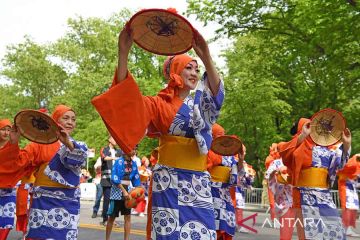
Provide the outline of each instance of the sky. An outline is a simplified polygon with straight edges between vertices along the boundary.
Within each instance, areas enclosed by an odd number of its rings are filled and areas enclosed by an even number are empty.
[[[62,36],[66,31],[68,18],[73,18],[79,16],[86,17],[99,17],[105,19],[124,8],[136,11],[145,8],[176,8],[179,14],[186,12],[187,0],[0,0],[0,58],[2,60],[6,52],[6,46],[13,44],[18,44],[23,41],[25,35],[29,35],[33,41],[39,44],[44,44],[55,41]],[[186,17],[192,25],[199,30],[207,40],[213,37],[216,28],[215,23],[203,28],[203,24],[195,19],[195,16]],[[209,45],[213,58],[219,66],[224,66],[224,60],[218,57],[222,50],[228,46],[230,43],[224,40],[213,43]]]

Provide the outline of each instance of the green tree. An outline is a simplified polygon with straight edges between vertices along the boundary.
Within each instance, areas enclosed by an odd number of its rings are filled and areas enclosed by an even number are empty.
[[[239,126],[238,134],[244,137],[244,142],[260,149],[251,149],[248,158],[252,161],[258,157],[264,160],[271,142],[289,139],[288,130],[293,122],[302,116],[309,117],[320,109],[331,108],[341,111],[347,119],[347,123],[353,134],[353,152],[360,152],[359,138],[360,132],[359,112],[360,86],[360,38],[359,4],[355,1],[319,1],[301,0],[264,1],[260,0],[248,1],[224,0],[220,1],[210,0],[201,1],[195,0],[188,0],[189,5],[188,14],[196,14],[197,18],[203,21],[205,25],[212,22],[217,22],[220,26],[217,31],[217,39],[224,35],[234,39],[234,46],[231,51],[226,53],[228,68],[227,82],[228,96],[222,114],[220,121],[227,125],[227,120],[235,124],[229,124],[229,131],[235,128],[231,126]],[[280,100],[282,109],[280,116],[270,113],[280,108],[265,107],[260,110],[255,106],[261,106],[263,98],[268,99],[268,94],[273,94],[275,101],[269,101],[269,107]],[[255,131],[249,137],[248,130],[241,126],[248,122],[247,118],[253,118],[262,135],[258,139],[259,133]],[[245,108],[255,109],[246,116],[237,109],[244,109],[240,104],[253,103]],[[258,88],[260,83],[275,84],[276,91],[270,87]],[[263,121],[256,121],[257,116],[263,116]],[[236,101],[239,105],[231,104]],[[247,92],[245,97],[242,91]],[[229,116],[233,117],[232,122]],[[252,80],[251,84],[247,83]]]
[[[11,88],[18,97],[27,99],[27,104],[23,104],[27,107],[36,108],[48,105],[51,99],[55,96],[61,95],[65,89],[67,77],[66,72],[58,65],[52,62],[50,53],[48,47],[44,45],[38,45],[26,37],[24,42],[15,46],[10,46],[3,61],[5,67],[1,74],[11,80],[12,86]]]
[[[269,146],[274,142],[278,142],[282,140],[286,131],[287,117],[290,113],[292,108],[284,99],[287,91],[283,88],[284,83],[275,78],[269,69],[273,63],[263,56],[269,55],[272,49],[268,47],[267,43],[256,37],[239,37],[234,46],[226,51],[225,55],[228,65],[228,75],[225,79],[226,93],[226,97],[219,120],[225,128],[229,134],[236,134],[242,139],[247,149],[247,161],[254,166],[260,176],[264,168],[261,168],[263,160],[267,155]]]
[[[67,87],[67,91],[61,96],[54,98],[53,102],[53,106],[60,103],[65,103],[70,105],[76,110],[78,117],[78,126],[74,136],[77,139],[81,139],[86,142],[99,153],[100,148],[107,144],[107,139],[108,133],[101,119],[90,102],[93,97],[105,91],[110,87],[112,78],[117,62],[117,41],[119,32],[132,14],[126,9],[112,16],[108,19],[91,18],[85,19],[81,17],[68,20],[69,31],[63,37],[53,44],[53,54],[60,59],[69,75],[69,83]],[[163,81],[161,63],[164,58],[155,56],[135,46],[134,45],[129,57],[129,70],[134,76],[141,90],[144,95],[155,95],[163,86]],[[156,140],[147,139],[139,144],[139,155],[145,155],[149,154],[156,143]]]
[[[73,135],[75,139],[86,142],[88,146],[96,149],[97,157],[101,147],[107,145],[107,131],[101,119],[90,102],[93,97],[102,93],[110,87],[112,78],[117,62],[117,41],[119,32],[132,14],[129,10],[125,9],[107,19],[78,17],[68,20],[68,31],[57,41],[49,45],[39,45],[26,38],[23,43],[10,47],[4,61],[5,70],[1,74],[10,81],[9,85],[1,86],[1,96],[10,96],[6,98],[1,98],[7,108],[1,115],[12,117],[19,109],[28,108],[37,108],[43,104],[49,107],[50,113],[57,104],[66,104],[72,107],[77,115],[77,127]],[[158,57],[139,48],[134,45],[129,58],[129,69],[136,79],[144,95],[154,95],[164,86],[164,80],[162,76],[162,63],[165,57]],[[139,146],[139,155],[145,155],[149,154],[158,141],[146,138]],[[93,165],[92,161],[89,165]]]

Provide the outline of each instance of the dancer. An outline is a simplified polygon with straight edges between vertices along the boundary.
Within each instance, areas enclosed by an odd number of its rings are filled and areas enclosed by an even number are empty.
[[[269,183],[269,189],[274,197],[274,215],[279,218],[280,227],[280,240],[288,240],[292,239],[293,227],[295,223],[295,216],[294,212],[292,208],[293,203],[292,194],[292,185],[290,185],[288,181],[290,177],[288,176],[287,171],[287,167],[283,163],[277,148],[277,144],[274,142],[270,148],[270,153],[266,160],[265,166],[267,170],[265,176]],[[278,228],[276,226],[276,221],[274,221],[274,228]],[[282,177],[285,176],[286,178]]]
[[[235,218],[235,208],[231,197],[230,190],[232,187],[236,186],[238,173],[243,168],[242,161],[244,157],[241,150],[239,154],[239,161],[233,156],[221,156],[210,150],[208,154],[208,170],[211,175],[211,190],[213,198],[213,202],[215,213],[215,218],[217,237],[218,240],[231,240],[235,234],[235,229],[236,225]],[[225,134],[225,130],[220,125],[215,123],[212,128],[213,139],[221,136]]]
[[[251,189],[253,183],[256,175],[256,173],[252,166],[246,163],[244,159],[245,159],[246,152],[246,148],[243,144],[243,157],[242,155],[243,168],[239,169],[241,170],[238,175],[237,185],[235,189],[235,194],[236,202],[235,209],[237,228],[238,232],[244,233],[248,233],[250,231],[244,227],[240,227],[241,220],[243,219],[243,210],[245,207],[245,202],[246,198],[245,194],[246,189]],[[241,162],[241,159],[237,160]]]
[[[40,144],[32,142],[26,146],[23,150],[19,150],[18,143],[20,135],[18,130],[14,128],[14,134],[10,136],[13,143],[11,148],[17,155],[17,162],[31,169],[27,172],[34,173],[35,179],[34,186],[32,189],[32,202],[30,207],[29,222],[29,231],[26,237],[27,240],[38,239],[48,239],[65,240],[70,238],[77,239],[78,231],[78,225],[80,210],[80,193],[79,184],[81,171],[81,167],[86,164],[87,149],[86,144],[73,140],[70,136],[76,126],[76,116],[74,110],[67,106],[63,105],[58,105],[53,112],[52,117],[59,126],[58,136],[60,140],[50,144]]]
[[[19,167],[16,167],[11,160],[13,153],[9,147],[12,144],[9,142],[9,138],[12,125],[9,119],[1,119],[0,122],[0,206],[2,210],[0,213],[0,240],[6,240],[8,235],[10,231],[14,226],[14,222],[16,201],[16,190],[15,186],[20,178],[21,177]]]
[[[333,145],[327,147],[316,145],[312,140],[309,135],[311,133],[310,120],[305,118],[301,118],[296,125],[297,133],[290,142],[283,143],[279,143],[278,148],[284,164],[288,168],[292,178],[291,184],[294,186],[293,191],[293,204],[296,214],[296,219],[300,220],[302,224],[297,224],[297,233],[300,239],[329,239],[330,235],[335,239],[345,239],[345,232],[339,215],[331,195],[329,187],[332,185],[336,177],[336,170],[343,168],[349,157],[349,153],[351,144],[351,137],[350,130],[346,128],[342,133],[341,146],[339,147]],[[304,222],[304,219],[311,219],[312,222]]]
[[[352,237],[359,237],[360,235],[353,230],[356,228],[356,223],[357,213],[359,209],[359,200],[357,190],[357,184],[360,172],[360,165],[358,161],[360,160],[360,154],[356,154],[348,161],[344,168],[338,171],[338,183],[339,195],[342,212],[342,221],[345,228],[346,235]]]
[[[128,70],[127,64],[129,52],[133,43],[132,33],[130,27],[124,27],[119,36],[119,51],[118,68],[115,74],[112,87],[105,93],[94,98],[92,102],[104,121],[108,129],[116,141],[125,153],[130,153],[146,134],[160,137],[159,146],[158,162],[153,169],[152,193],[149,197],[152,204],[148,209],[152,214],[148,215],[148,239],[176,239],[194,234],[209,239],[216,239],[214,210],[212,203],[210,176],[206,169],[206,155],[212,143],[211,128],[218,116],[224,97],[224,87],[213,64],[207,43],[198,31],[192,44],[194,50],[205,66],[206,72],[200,82],[198,75],[199,70],[198,63],[194,58],[183,54],[170,57],[164,63],[164,73],[168,81],[167,87],[159,92],[156,97],[142,96],[136,83]],[[196,88],[194,99],[189,93]]]

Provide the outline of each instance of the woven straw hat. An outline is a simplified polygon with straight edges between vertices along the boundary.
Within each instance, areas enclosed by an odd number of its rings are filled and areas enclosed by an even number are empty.
[[[211,150],[220,155],[225,156],[232,156],[237,154],[242,148],[242,143],[240,139],[235,136],[228,135],[224,135],[214,139],[211,146]]]
[[[49,144],[53,143],[58,140],[57,132],[58,130],[58,125],[50,116],[45,113],[35,110],[23,110],[16,114],[15,119],[14,117],[14,122],[19,131],[22,136],[33,142],[44,144]]]
[[[132,29],[135,43],[140,47],[150,52],[161,55],[175,55],[184,53],[191,49],[194,32],[192,25],[183,17],[181,15],[177,14],[175,9],[146,9],[138,12],[130,19],[127,25],[128,28]]]
[[[311,131],[310,136],[313,141],[318,145],[325,146],[329,146],[334,144],[338,142],[342,137],[342,133],[346,127],[345,119],[341,113],[332,109],[328,108],[320,111],[316,113],[312,116],[310,125]]]

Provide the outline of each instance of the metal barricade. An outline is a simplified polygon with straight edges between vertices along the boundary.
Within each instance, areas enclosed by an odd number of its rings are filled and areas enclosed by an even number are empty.
[[[245,189],[245,200],[248,205],[261,208],[262,207],[268,207],[269,205],[269,203],[268,196],[264,196],[265,198],[265,203],[262,203],[262,200],[263,188],[254,188],[250,189]],[[338,190],[330,190],[333,200],[338,209],[341,209],[339,195]],[[360,192],[358,189],[358,194],[360,194]],[[266,195],[268,194],[266,193],[265,193]]]

